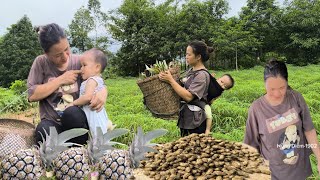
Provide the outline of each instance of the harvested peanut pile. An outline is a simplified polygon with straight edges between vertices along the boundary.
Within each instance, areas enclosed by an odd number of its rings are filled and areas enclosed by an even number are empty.
[[[145,175],[157,180],[160,179],[228,179],[236,180],[247,179],[251,173],[257,173],[270,174],[269,168],[260,168],[259,165],[264,162],[259,153],[251,151],[240,143],[215,139],[210,136],[202,134],[192,134],[176,141],[158,146],[154,147],[160,152],[153,152],[146,154],[147,160],[142,161],[140,166],[143,170]]]

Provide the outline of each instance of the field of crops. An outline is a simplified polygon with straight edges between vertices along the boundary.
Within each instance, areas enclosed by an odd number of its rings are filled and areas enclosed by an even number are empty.
[[[247,116],[247,111],[252,101],[264,94],[263,71],[263,67],[256,67],[250,70],[234,71],[228,71],[235,79],[235,87],[230,90],[225,92],[222,97],[215,101],[212,107],[214,117],[213,126],[213,137],[235,141],[243,141],[245,123]],[[118,127],[122,127],[134,129],[138,126],[142,126],[145,131],[158,128],[164,128],[170,130],[167,135],[157,140],[160,143],[173,141],[179,138],[179,132],[175,120],[171,121],[154,118],[148,110],[146,110],[142,102],[142,94],[136,83],[137,78],[118,78],[116,79],[110,79],[106,80],[108,88],[109,94],[106,107],[109,117]],[[299,67],[289,66],[289,85],[294,89],[299,91],[304,97],[310,109],[314,124],[319,134],[320,126],[320,115],[319,111],[320,107],[320,65],[313,65],[311,66]],[[131,140],[130,136],[125,139],[120,140],[127,144]],[[312,158],[314,171],[317,171],[314,163],[316,159]],[[216,72],[218,76],[226,72]]]
[[[223,139],[241,142],[243,139],[248,108],[253,101],[264,94],[263,71],[263,67],[257,67],[247,70],[223,72],[219,71],[214,72],[219,76],[225,73],[229,73],[235,78],[235,86],[231,90],[227,91],[211,106],[213,111],[213,127],[212,131],[215,138]],[[169,131],[166,135],[155,140],[159,143],[171,142],[180,138],[180,133],[176,125],[176,120],[165,120],[153,117],[150,112],[146,110],[142,102],[142,94],[136,83],[137,78],[116,78],[106,80],[109,95],[106,105],[106,110],[110,119],[120,128],[127,128],[133,133],[138,126],[142,126],[144,131],[160,128],[164,128]],[[320,135],[320,74],[320,65],[311,65],[303,67],[288,66],[289,70],[289,85],[294,89],[299,91],[304,97],[309,107],[313,120],[314,124]],[[0,115],[5,112],[15,112],[23,109],[27,107],[25,99],[22,99],[15,95],[12,89],[0,89],[0,110],[6,108]],[[130,135],[117,140],[128,145],[133,137]],[[312,157],[313,171],[316,172],[315,159],[316,158]],[[9,106],[6,104],[12,104]]]

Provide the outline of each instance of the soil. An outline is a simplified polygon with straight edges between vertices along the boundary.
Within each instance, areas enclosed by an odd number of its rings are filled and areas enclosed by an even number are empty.
[[[145,175],[144,174],[142,169],[135,169],[134,171],[134,175],[136,180],[153,180],[153,179]],[[254,173],[249,175],[251,176],[247,179],[254,180],[260,179],[267,180],[271,180],[271,176],[270,175],[262,174]]]
[[[35,120],[36,122],[39,117],[38,116],[38,111],[35,109],[30,109],[25,111],[16,113],[8,113],[0,115],[0,119],[16,119],[25,121],[30,123],[34,123]],[[153,179],[149,177],[145,175],[144,175],[143,171],[144,170],[139,168],[134,170],[134,175],[136,180],[151,180]],[[271,179],[270,175],[254,173],[252,174],[251,174],[249,179],[260,179],[269,180]],[[267,165],[266,166],[262,166],[259,168],[268,168]],[[252,149],[252,151],[255,151],[255,149]]]
[[[32,108],[34,109],[29,109],[25,111],[14,113],[8,113],[2,114],[0,115],[0,119],[14,119],[21,120],[34,124],[34,121],[38,121],[36,120],[40,117],[38,117],[38,109],[36,109]]]

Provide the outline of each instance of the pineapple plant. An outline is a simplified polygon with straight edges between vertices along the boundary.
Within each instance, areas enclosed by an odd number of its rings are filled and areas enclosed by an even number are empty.
[[[42,176],[45,176],[46,170],[53,168],[51,163],[54,158],[59,152],[64,150],[68,148],[68,146],[74,145],[74,143],[65,143],[70,139],[84,134],[88,132],[88,130],[80,128],[68,130],[58,134],[55,127],[50,127],[49,132],[50,136],[45,130],[46,140],[42,135],[43,142],[39,143],[39,147],[33,147],[30,149],[23,149],[5,156],[0,163],[1,171],[0,175],[0,179],[28,179],[32,180],[34,179],[38,179]]]
[[[113,149],[113,145],[117,144],[121,144],[121,143],[110,141],[113,139],[127,133],[128,131],[127,129],[123,129],[119,128],[111,131],[107,131],[107,133],[103,134],[102,130],[99,126],[97,129],[97,133],[91,134],[90,139],[87,144],[87,148],[81,147],[71,148],[60,153],[53,161],[53,166],[56,178],[59,179],[83,179],[88,176],[90,172],[95,171],[94,166],[95,162],[101,157],[103,156],[104,150],[109,149]]]
[[[88,154],[85,148],[83,147],[74,147],[69,149],[68,149],[59,154],[58,157],[53,160],[53,163],[55,175],[57,179],[84,179],[85,175],[86,177],[90,171]]]
[[[147,152],[152,152],[156,151],[151,147],[157,144],[150,143],[151,140],[163,135],[168,131],[164,129],[159,129],[151,131],[145,134],[143,132],[141,127],[138,127],[137,132],[130,146],[129,145],[129,150],[108,150],[104,153],[103,157],[98,159],[97,163],[95,165],[96,170],[100,173],[100,179],[128,179],[133,178],[133,169],[139,167],[140,161],[145,158],[144,154]]]

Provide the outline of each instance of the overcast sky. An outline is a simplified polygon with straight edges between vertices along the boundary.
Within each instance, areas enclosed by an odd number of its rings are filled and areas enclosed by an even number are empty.
[[[42,25],[54,22],[65,28],[70,24],[76,11],[82,6],[86,6],[88,1],[89,0],[6,0],[1,3],[0,10],[0,36],[7,32],[7,28],[14,24],[25,15],[29,17],[33,25]],[[228,0],[229,4],[231,8],[228,15],[229,16],[237,15],[241,8],[244,4],[245,6],[246,0]],[[100,0],[102,6],[102,10],[108,11],[109,10],[114,9],[120,6],[123,0]]]
[[[14,24],[25,15],[31,20],[33,26],[44,25],[50,23],[56,23],[65,28],[70,24],[76,11],[82,6],[87,6],[88,0],[6,0],[1,3],[0,10],[0,36],[4,35],[7,31],[7,28]],[[241,9],[246,4],[246,0],[228,0],[230,9],[226,17],[237,16]],[[102,11],[106,12],[110,10],[118,8],[122,3],[123,0],[100,0],[101,4]],[[115,52],[119,49],[120,45],[116,43],[117,44],[110,45],[109,48],[110,52]],[[161,2],[161,0],[157,0],[156,2]],[[285,0],[276,0],[282,2]]]

